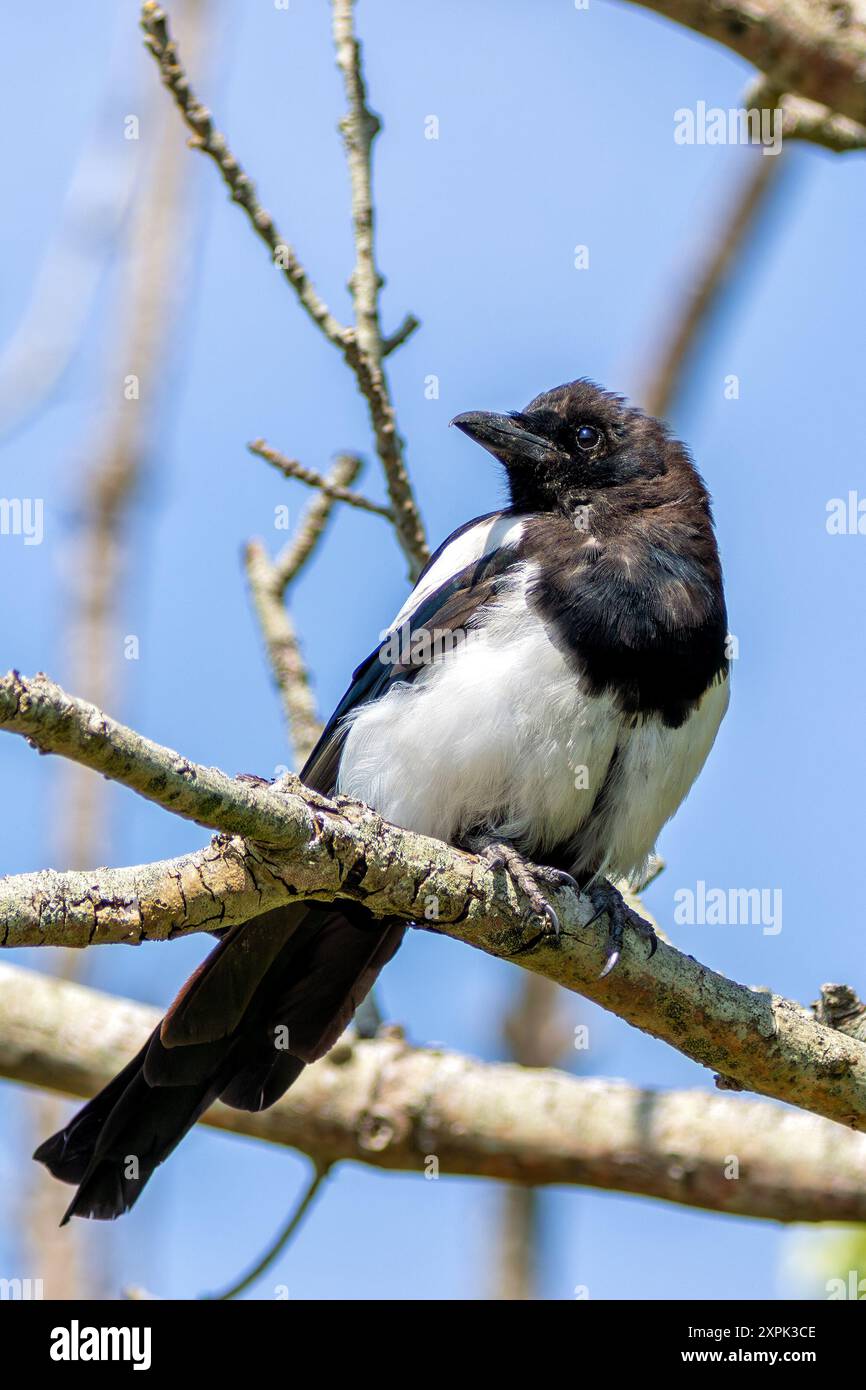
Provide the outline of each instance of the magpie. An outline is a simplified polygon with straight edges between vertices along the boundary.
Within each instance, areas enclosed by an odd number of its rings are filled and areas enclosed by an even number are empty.
[[[451,423],[494,456],[506,470],[509,505],[460,526],[436,551],[377,648],[358,669],[301,774],[309,787],[365,801],[391,822],[478,853],[511,879],[547,932],[558,931],[550,887],[572,882],[610,922],[606,972],[615,966],[626,927],[655,943],[650,926],[627,907],[613,882],[640,873],[661,828],[681,804],[709,753],[728,703],[727,621],[720,565],[708,493],[686,449],[663,424],[583,378],[538,395],[521,413],[462,413]],[[290,903],[226,930],[134,1060],[34,1155],[58,1178],[78,1188],[64,1217],[114,1218],[131,1207],[154,1170],[215,1099],[251,1112],[271,1106],[310,1064],[333,1046],[404,937],[406,922],[374,918],[360,903]]]

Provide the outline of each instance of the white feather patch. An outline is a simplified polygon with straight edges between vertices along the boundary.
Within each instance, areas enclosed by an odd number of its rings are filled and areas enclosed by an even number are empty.
[[[521,537],[525,518],[519,516],[496,514],[468,528],[445,547],[442,553],[412,591],[390,627],[397,628],[409,619],[423,600],[467,567],[502,546],[516,547]]]
[[[422,672],[412,684],[396,684],[385,696],[353,713],[340,764],[338,792],[367,802],[393,823],[448,841],[458,841],[470,829],[487,826],[542,861],[546,848],[573,842],[573,869],[599,870],[616,877],[633,873],[652,851],[659,830],[681,803],[709,752],[727,703],[727,680],[713,685],[681,729],[668,729],[654,715],[634,725],[620,714],[613,695],[587,695],[573,669],[525,600],[528,565],[481,614],[474,635]],[[471,554],[468,531],[450,550],[452,568],[438,582],[484,553],[476,534]],[[595,813],[590,816],[616,750],[615,779]],[[456,546],[470,557],[454,565]],[[412,611],[408,604],[399,621]]]

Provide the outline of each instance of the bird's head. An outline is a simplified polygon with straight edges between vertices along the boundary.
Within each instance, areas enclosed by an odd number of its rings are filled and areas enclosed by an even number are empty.
[[[456,416],[451,422],[505,465],[513,505],[520,511],[569,511],[598,497],[601,491],[645,483],[666,473],[674,451],[681,452],[668,435],[664,425],[589,381],[581,378],[536,396],[522,411],[506,414],[470,412]]]

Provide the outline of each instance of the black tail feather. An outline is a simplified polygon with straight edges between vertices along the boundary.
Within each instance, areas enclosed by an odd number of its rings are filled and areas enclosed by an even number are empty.
[[[56,1177],[79,1187],[65,1215],[111,1220],[131,1208],[151,1175],[216,1098],[244,1110],[262,1110],[275,1102],[299,1076],[306,1063],[326,1053],[344,1030],[381,969],[397,949],[405,931],[405,924],[377,921],[355,905],[344,903],[325,906],[306,904],[275,910],[229,931],[183,989],[169,1013],[136,1057],[58,1133],[41,1144],[34,1155]]]

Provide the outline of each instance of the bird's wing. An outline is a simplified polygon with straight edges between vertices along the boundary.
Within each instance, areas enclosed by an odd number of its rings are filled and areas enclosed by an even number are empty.
[[[413,634],[436,632],[437,636],[464,628],[496,594],[503,576],[519,562],[519,546],[524,519],[509,513],[495,512],[466,524],[447,538],[427,563],[415,587],[377,647],[353,673],[351,684],[335,709],[319,741],[301,773],[301,781],[327,795],[333,792],[347,727],[346,718],[359,707],[382,696],[397,682],[411,682],[425,667],[426,661],[411,659]]]

